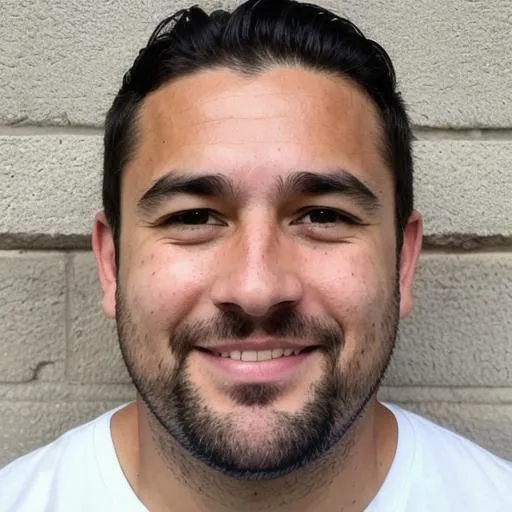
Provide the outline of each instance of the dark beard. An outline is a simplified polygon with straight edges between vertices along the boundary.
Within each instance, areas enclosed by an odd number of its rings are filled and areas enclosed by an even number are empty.
[[[388,366],[394,348],[399,319],[399,288],[396,280],[393,294],[388,301],[377,339],[369,325],[368,333],[358,346],[357,357],[340,371],[340,354],[344,344],[344,335],[338,326],[317,319],[300,316],[295,311],[282,309],[255,326],[250,318],[241,312],[222,313],[213,320],[183,325],[175,330],[169,346],[175,360],[170,369],[164,361],[145,369],[142,355],[145,347],[151,348],[151,340],[141,334],[136,323],[132,319],[119,286],[116,295],[117,328],[122,354],[132,380],[140,396],[165,433],[166,440],[160,437],[161,450],[169,452],[164,446],[169,443],[180,446],[193,457],[219,472],[240,479],[269,479],[284,476],[315,461],[327,453],[338,442],[347,440],[347,434],[377,390]],[[310,339],[319,345],[325,360],[324,376],[310,389],[310,398],[300,412],[293,414],[282,411],[272,411],[272,437],[256,450],[246,440],[246,436],[237,429],[237,418],[234,413],[221,415],[212,410],[190,378],[187,367],[188,356],[197,342],[246,338],[256,334],[279,337]],[[281,395],[278,384],[244,384],[229,388],[229,396],[235,404],[250,407],[268,408]],[[374,354],[369,369],[362,373],[360,368],[365,353],[367,358]]]

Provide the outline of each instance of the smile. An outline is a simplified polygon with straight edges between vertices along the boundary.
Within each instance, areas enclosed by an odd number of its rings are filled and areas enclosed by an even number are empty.
[[[207,352],[218,357],[227,358],[237,361],[254,362],[266,361],[285,357],[294,356],[312,351],[319,347],[313,346],[297,349],[283,348],[278,348],[270,350],[262,350],[258,351],[254,350],[250,350],[242,351],[236,350],[229,352],[220,352],[212,351],[199,347],[198,349],[201,351]]]
[[[319,346],[310,346],[297,349],[285,348],[278,348],[263,350],[234,350],[230,352],[218,352],[198,347],[194,351],[201,365],[216,375],[221,376],[228,382],[235,384],[250,383],[283,383],[290,379],[296,379],[299,372],[305,371],[306,365],[314,363],[321,351]]]

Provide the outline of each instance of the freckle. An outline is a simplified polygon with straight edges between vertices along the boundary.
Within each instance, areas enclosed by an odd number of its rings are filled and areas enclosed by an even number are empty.
[[[155,271],[153,271],[152,274],[152,276],[155,276]]]
[[[144,265],[145,261],[142,259],[140,263],[142,265]]]
[[[362,348],[360,352],[361,355],[364,355],[366,351],[365,348]]]

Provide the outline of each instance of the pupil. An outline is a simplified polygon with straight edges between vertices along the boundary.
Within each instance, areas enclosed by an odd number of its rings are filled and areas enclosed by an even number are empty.
[[[207,223],[210,214],[206,211],[196,210],[197,211],[188,212],[182,215],[182,220],[184,224],[203,224]]]
[[[337,219],[337,215],[336,212],[328,210],[316,210],[310,213],[311,221],[315,223],[335,223]]]

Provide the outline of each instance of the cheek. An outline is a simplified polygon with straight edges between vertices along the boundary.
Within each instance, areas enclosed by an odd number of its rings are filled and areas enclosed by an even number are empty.
[[[350,322],[352,318],[366,316],[371,310],[376,309],[383,303],[383,299],[387,296],[391,284],[389,271],[375,257],[375,252],[363,251],[354,247],[346,249],[343,255],[337,254],[332,258],[323,260],[321,264],[315,266],[315,271],[310,277],[310,283],[317,300],[322,304],[322,308],[335,318],[342,316],[344,322]]]
[[[323,312],[335,320],[342,329],[344,334],[345,342],[342,353],[342,359],[345,363],[357,360],[362,349],[369,357],[372,348],[378,349],[378,342],[383,336],[383,332],[393,294],[393,285],[394,279],[392,271],[381,262],[375,258],[375,252],[364,252],[355,249],[348,251],[336,263],[332,261],[318,266],[318,271],[312,288],[317,295],[312,299],[320,304]]]
[[[199,298],[207,285],[207,263],[191,255],[178,255],[168,246],[158,252],[154,251],[147,257],[140,257],[137,262],[128,273],[126,294],[129,299],[132,312],[137,312],[138,321],[149,321],[153,329],[174,327],[178,323],[187,317],[192,308],[197,308]]]

